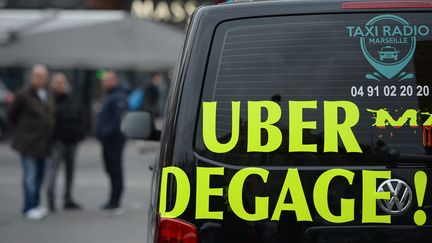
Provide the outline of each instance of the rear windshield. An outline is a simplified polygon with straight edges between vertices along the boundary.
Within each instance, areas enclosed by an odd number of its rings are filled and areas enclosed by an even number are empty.
[[[214,154],[205,147],[202,136],[202,106],[197,129],[195,148],[197,153],[209,159],[227,164],[251,166],[320,165],[379,165],[410,162],[432,162],[431,149],[427,144],[428,129],[423,124],[432,112],[432,15],[428,13],[348,14],[274,17],[239,20],[222,23],[216,30],[210,54],[202,97],[203,102],[217,101],[216,134],[221,143],[228,141],[231,136],[231,101],[241,101],[240,137],[236,147],[228,153]],[[360,119],[357,125],[352,129],[363,153],[347,153],[339,138],[339,153],[323,153],[324,132],[323,101],[343,101],[355,102],[360,111]],[[248,112],[247,101],[265,101],[277,102],[282,110],[282,116],[277,125],[283,135],[282,145],[275,151],[267,153],[250,153],[246,152]],[[289,112],[288,101],[317,101],[317,109],[304,109],[303,121],[316,121],[316,129],[304,130],[303,144],[317,144],[318,153],[288,152]],[[409,118],[404,125],[397,127],[387,123],[385,129],[374,126],[378,112],[387,112],[396,120],[409,108],[417,111],[417,127],[409,126]],[[345,121],[345,113],[341,110],[338,115],[340,122]],[[261,119],[266,120],[265,109]],[[262,139],[266,139],[264,129]]]

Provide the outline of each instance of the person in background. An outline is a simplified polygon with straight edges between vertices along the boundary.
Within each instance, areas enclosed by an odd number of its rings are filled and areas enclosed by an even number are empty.
[[[97,136],[102,145],[102,151],[104,164],[106,172],[110,180],[110,185],[111,189],[109,198],[107,202],[102,208],[103,210],[117,214],[122,213],[121,206],[121,199],[124,188],[124,184],[122,158],[125,139],[120,130],[120,124],[122,115],[127,109],[127,93],[121,85],[116,73],[112,71],[106,71],[102,80],[102,88],[106,91],[106,96],[103,102],[101,111],[98,118],[97,127]]]
[[[55,108],[54,112],[55,116],[55,123],[53,153],[48,167],[47,194],[49,211],[53,212],[56,211],[55,187],[58,169],[61,163],[64,161],[65,175],[65,188],[63,200],[64,209],[69,210],[78,210],[82,208],[80,205],[73,200],[72,191],[75,167],[75,158],[78,142],[84,137],[82,125],[83,123],[81,112],[79,108],[69,93],[69,83],[64,73],[55,73],[52,77],[51,87],[55,103]]]
[[[162,74],[158,73],[152,73],[151,76],[150,84],[145,88],[144,95],[145,93],[144,100],[143,109],[148,111],[151,112],[154,118],[160,115],[159,108],[159,102],[158,104],[160,93],[160,86],[162,82],[163,78]]]
[[[12,139],[12,147],[20,154],[22,163],[23,173],[24,204],[23,211],[26,218],[33,220],[39,220],[47,216],[48,212],[46,209],[40,206],[40,190],[43,182],[46,163],[50,153],[52,137],[54,126],[53,104],[46,87],[49,75],[47,67],[43,65],[35,65],[32,69],[31,73],[30,86],[25,88],[17,94],[16,99],[12,104],[8,112],[9,123],[13,126],[14,132]]]

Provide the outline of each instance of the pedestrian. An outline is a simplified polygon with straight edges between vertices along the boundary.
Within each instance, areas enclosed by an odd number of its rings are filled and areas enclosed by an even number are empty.
[[[155,118],[160,115],[159,108],[159,104],[160,88],[163,78],[162,74],[156,72],[151,74],[151,78],[150,83],[145,89],[144,94],[145,94],[144,99],[143,109],[148,111],[152,113],[153,117],[155,117]]]
[[[63,205],[65,210],[79,210],[83,208],[73,200],[72,192],[75,170],[75,158],[77,147],[79,142],[84,136],[82,115],[79,107],[69,93],[69,82],[65,74],[61,73],[55,73],[52,78],[51,87],[54,99],[55,105],[54,113],[55,117],[54,142],[52,150],[52,156],[48,168],[47,190],[48,206],[51,213],[56,211],[55,189],[57,173],[60,166],[64,161],[65,175],[65,187],[63,199]]]
[[[12,147],[20,154],[22,163],[23,173],[23,180],[24,202],[23,213],[28,219],[35,220],[39,220],[45,217],[48,213],[46,209],[40,206],[40,191],[44,178],[45,168],[50,151],[54,124],[53,106],[51,98],[46,88],[49,73],[47,67],[43,65],[35,65],[32,69],[30,83],[29,87],[26,87],[17,94],[16,99],[12,104],[7,115],[14,130],[12,141]]]
[[[125,139],[120,130],[120,124],[122,115],[127,109],[127,93],[120,83],[116,73],[112,71],[106,71],[102,80],[102,88],[106,91],[106,96],[103,102],[101,111],[98,118],[97,129],[97,136],[101,143],[102,147],[102,151],[105,170],[109,178],[111,191],[107,202],[102,208],[103,210],[115,213],[121,213],[121,199],[124,188],[124,184],[122,158]]]

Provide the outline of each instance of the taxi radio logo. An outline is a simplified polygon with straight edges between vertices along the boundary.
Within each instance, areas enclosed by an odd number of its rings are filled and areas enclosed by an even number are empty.
[[[426,36],[430,34],[430,28],[425,25],[413,25],[401,17],[394,15],[381,15],[371,19],[363,26],[348,26],[347,29],[349,37],[359,38],[360,48],[365,58],[376,71],[366,74],[365,77],[370,80],[380,81],[385,78],[390,79],[396,79],[400,81],[414,78],[414,74],[404,71],[405,67],[409,64],[414,55],[416,48],[417,36]]]

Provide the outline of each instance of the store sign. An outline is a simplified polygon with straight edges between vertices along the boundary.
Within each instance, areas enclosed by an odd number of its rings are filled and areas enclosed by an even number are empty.
[[[171,1],[159,1],[155,2],[152,0],[134,0],[132,4],[131,11],[135,16],[142,18],[151,19],[156,21],[160,21],[174,23],[184,23],[200,4],[196,1],[192,0],[184,1],[177,0]]]

